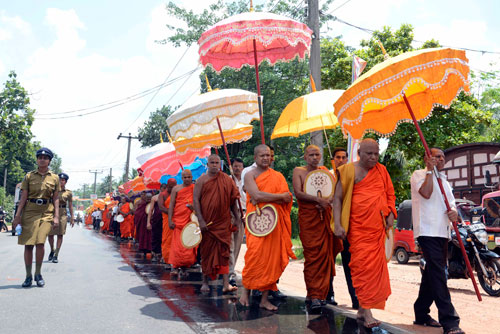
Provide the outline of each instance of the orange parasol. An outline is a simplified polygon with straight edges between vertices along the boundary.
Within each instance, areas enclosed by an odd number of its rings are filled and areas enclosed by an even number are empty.
[[[427,119],[430,115],[434,106],[439,105],[447,108],[453,100],[462,90],[470,92],[468,78],[469,70],[468,61],[465,55],[465,51],[446,48],[436,48],[408,52],[382,62],[360,77],[350,86],[334,105],[335,112],[344,134],[349,134],[355,139],[360,139],[365,132],[374,132],[383,136],[389,136],[395,132],[399,123],[413,121],[428,157],[432,155],[417,121]],[[478,299],[482,301],[462,239],[458,238],[464,259]],[[436,167],[433,174],[437,179],[442,196],[448,211],[451,209]],[[455,233],[459,235],[457,222],[453,222]]]
[[[335,113],[344,133],[348,133],[355,139],[360,139],[365,132],[374,132],[383,136],[389,136],[395,131],[399,123],[412,121],[404,102],[402,94],[406,95],[417,120],[424,120],[429,117],[433,107],[437,105],[448,107],[461,90],[469,91],[468,76],[469,72],[468,61],[465,55],[465,51],[450,49],[438,48],[419,50],[402,54],[376,65],[370,70],[358,78],[335,103]]]

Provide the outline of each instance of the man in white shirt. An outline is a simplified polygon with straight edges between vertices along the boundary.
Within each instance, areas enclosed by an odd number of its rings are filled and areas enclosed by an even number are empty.
[[[445,164],[444,152],[439,148],[431,148],[431,157],[424,157],[426,169],[418,170],[414,172],[411,178],[412,212],[414,235],[422,251],[426,264],[425,269],[423,273],[418,297],[414,304],[415,319],[414,323],[419,325],[435,327],[443,327],[444,333],[453,334],[459,334],[464,333],[459,327],[460,318],[452,305],[445,272],[445,268],[447,261],[448,240],[450,236],[450,222],[458,219],[452,188],[446,179],[446,175],[441,172]],[[439,172],[439,176],[442,181],[443,187],[452,208],[449,212],[444,203],[437,180],[433,174],[434,166]],[[438,310],[439,322],[430,317],[430,307],[434,301]]]
[[[234,269],[236,264],[243,240],[245,227],[241,219],[236,218],[232,215],[232,220],[237,220],[239,221],[234,221],[232,225],[238,227],[238,229],[232,233],[232,237],[230,250],[229,269],[229,283],[234,286],[236,286],[236,274]],[[243,183],[242,172],[244,168],[244,164],[242,159],[238,158],[233,158],[231,162],[235,179],[234,180],[240,194],[240,202],[242,207],[243,213],[243,218],[246,212],[246,193],[243,189]]]
[[[94,230],[99,231],[100,227],[100,223],[102,219],[102,213],[100,209],[98,209],[92,213],[92,217],[94,218]]]

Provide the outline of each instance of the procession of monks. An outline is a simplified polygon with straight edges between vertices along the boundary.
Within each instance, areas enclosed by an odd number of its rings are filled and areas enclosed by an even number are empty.
[[[278,309],[269,299],[270,295],[276,296],[278,282],[290,259],[296,258],[292,250],[290,217],[293,200],[285,176],[271,168],[274,157],[272,150],[266,145],[258,145],[254,150],[254,164],[244,169],[241,160],[241,168],[236,168],[232,177],[221,171],[221,159],[215,154],[208,157],[207,172],[193,183],[191,170],[183,170],[181,185],[173,179],[162,185],[159,194],[141,193],[141,197],[133,206],[125,196],[116,210],[109,214],[106,208],[103,213],[104,229],[110,230],[117,215],[122,215],[119,232],[122,241],[134,239],[145,260],[150,252],[152,261],[163,262],[180,281],[186,277],[188,268],[201,267],[203,279],[201,293],[210,291],[209,280],[217,280],[221,274],[224,294],[235,294],[237,290],[234,267],[241,244],[237,239],[240,231],[245,230],[247,248],[241,278],[242,287],[239,302],[244,306],[250,306],[251,291],[259,291],[260,307],[272,311]],[[293,190],[298,203],[298,220],[304,256],[304,278],[307,290],[306,303],[310,311],[317,311],[327,303],[334,304],[333,279],[335,275],[335,260],[340,251],[347,261],[346,277],[354,308],[358,310],[358,320],[370,329],[381,324],[372,317],[371,308],[383,309],[391,292],[384,248],[386,229],[392,227],[396,214],[394,189],[386,169],[378,161],[378,142],[367,138],[359,144],[359,161],[347,164],[346,150],[336,150],[332,172],[319,165],[323,154],[318,146],[310,145],[304,151],[305,166],[296,167],[293,172]],[[245,217],[271,203],[277,215],[274,229],[264,237],[250,232],[245,227]],[[317,170],[324,170],[332,175],[334,195],[327,198],[311,195],[304,191],[307,174]],[[201,241],[196,247],[185,247],[182,237],[184,227],[193,220],[198,224]]]

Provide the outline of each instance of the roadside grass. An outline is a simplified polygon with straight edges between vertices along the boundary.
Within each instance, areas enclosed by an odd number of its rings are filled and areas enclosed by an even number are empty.
[[[296,237],[298,238],[292,238],[292,249],[297,258],[297,260],[303,260],[304,258],[303,249],[302,244],[300,238]],[[337,265],[342,265],[342,262],[340,253],[336,256],[335,263]]]

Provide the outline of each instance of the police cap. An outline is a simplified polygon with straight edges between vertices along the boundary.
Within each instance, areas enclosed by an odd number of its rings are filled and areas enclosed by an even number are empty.
[[[58,174],[58,175],[60,179],[65,179],[66,181],[70,178],[69,177],[66,173],[62,173]]]
[[[36,153],[36,157],[43,155],[48,156],[51,161],[53,157],[53,154],[51,150],[47,148],[40,148]]]

